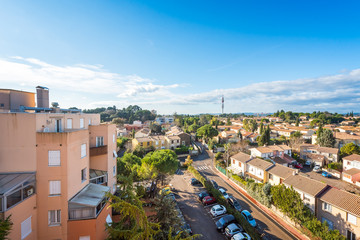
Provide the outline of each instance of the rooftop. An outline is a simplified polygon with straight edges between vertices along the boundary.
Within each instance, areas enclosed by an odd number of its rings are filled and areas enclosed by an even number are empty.
[[[290,168],[279,164],[276,164],[267,171],[272,174],[280,177],[284,179],[285,179],[293,174],[296,170]]]
[[[360,161],[360,155],[356,154],[353,154],[346,157],[343,157],[344,160],[353,161]]]
[[[110,191],[110,187],[103,186],[98,184],[89,183],[89,184],[84,187],[80,192],[76,194],[73,198],[69,200],[69,204],[74,203],[72,204],[77,204],[86,206],[95,207],[102,201],[105,195],[105,193]]]
[[[230,157],[238,161],[245,163],[245,162],[250,160],[251,158],[251,156],[245,153],[241,152],[240,152]]]
[[[275,165],[271,162],[270,162],[257,158],[255,158],[251,160],[248,163],[248,164],[261,169],[265,170],[269,168],[270,166]]]
[[[1,173],[0,176],[0,195],[6,195],[6,193],[8,193],[12,191],[20,186],[25,183],[35,179],[35,172],[31,172],[27,173]]]
[[[328,185],[323,183],[307,177],[299,175],[292,175],[285,179],[283,183],[287,185],[289,185],[296,189],[311,195],[315,196],[321,192],[321,191]]]

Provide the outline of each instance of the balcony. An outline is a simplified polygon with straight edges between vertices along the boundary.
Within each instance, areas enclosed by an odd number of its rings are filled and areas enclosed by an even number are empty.
[[[103,155],[108,153],[107,149],[107,145],[102,145],[104,146],[94,147],[90,148],[90,155],[91,157],[96,156]]]

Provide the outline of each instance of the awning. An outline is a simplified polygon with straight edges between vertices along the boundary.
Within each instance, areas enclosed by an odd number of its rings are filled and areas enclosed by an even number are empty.
[[[1,173],[0,176],[0,195],[6,195],[6,193],[8,193],[14,190],[18,187],[22,186],[22,184],[27,182],[34,181],[35,179],[35,173]]]
[[[90,180],[98,177],[107,176],[107,172],[105,171],[93,169],[91,169],[89,170]]]
[[[118,156],[115,150],[113,152],[113,157],[117,158]]]
[[[110,187],[100,185],[91,183],[90,183],[87,185],[71,199],[69,201],[69,207],[70,209],[72,205],[80,205],[92,207],[96,207],[104,198],[106,193],[110,191]],[[74,206],[72,207],[76,207],[78,206]]]

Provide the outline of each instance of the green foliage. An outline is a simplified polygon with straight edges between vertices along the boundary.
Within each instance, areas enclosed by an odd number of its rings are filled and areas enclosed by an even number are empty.
[[[271,186],[269,183],[263,184],[264,183],[247,182],[246,187],[247,192],[253,197],[260,202],[266,206],[269,207],[271,206],[271,197],[270,192]]]
[[[300,131],[297,131],[293,133],[290,135],[290,138],[300,138],[302,135]]]
[[[13,225],[13,224],[11,220],[11,215],[9,216],[5,219],[4,220],[0,220],[0,238],[1,240],[5,239],[9,239],[7,237],[10,233],[11,229]]]
[[[129,140],[129,138],[125,137],[121,137],[117,139],[117,147],[121,148],[120,149],[125,147],[126,142],[130,141]]]
[[[193,161],[190,156],[191,155],[188,155],[185,161],[184,165],[187,166],[187,167],[192,165]]]
[[[320,135],[317,139],[317,143],[322,147],[334,147],[335,141],[335,139],[331,130],[327,129],[324,129],[320,134]]]
[[[189,152],[189,147],[182,145],[180,147],[175,149],[175,153],[178,154],[190,153]]]
[[[342,163],[338,162],[331,162],[333,163],[329,163],[328,166],[329,169],[333,169],[339,171],[343,170],[342,169]]]
[[[123,157],[117,160],[117,167],[118,173],[124,176],[132,176],[135,178],[137,177],[136,173],[141,164],[141,158],[131,153],[125,153]]]
[[[257,123],[255,119],[247,119],[249,118],[243,120],[243,128],[248,131],[253,132],[255,132],[258,127]]]
[[[263,134],[257,139],[258,145],[262,146],[265,145],[269,145],[270,143],[270,129],[269,124],[266,129],[263,130]]]
[[[353,154],[360,154],[360,146],[357,145],[353,143],[347,143],[349,144],[345,144],[340,150],[340,156],[343,157]]]
[[[139,145],[133,150],[133,154],[141,158],[143,158],[145,156],[146,152],[145,148],[144,148]]]
[[[150,125],[150,129],[152,133],[161,133],[162,131],[162,129],[160,125],[156,123],[151,123]]]
[[[223,153],[221,152],[217,152],[215,155],[215,159],[218,160],[224,159],[223,158]]]
[[[201,127],[197,130],[197,135],[201,137],[202,137],[207,140],[208,139],[212,138],[218,135],[218,131],[215,129],[209,124],[205,125]]]

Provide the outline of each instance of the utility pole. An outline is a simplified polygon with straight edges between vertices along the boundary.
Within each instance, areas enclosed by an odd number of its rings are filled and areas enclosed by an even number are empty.
[[[222,95],[222,114],[224,114],[224,95]]]

